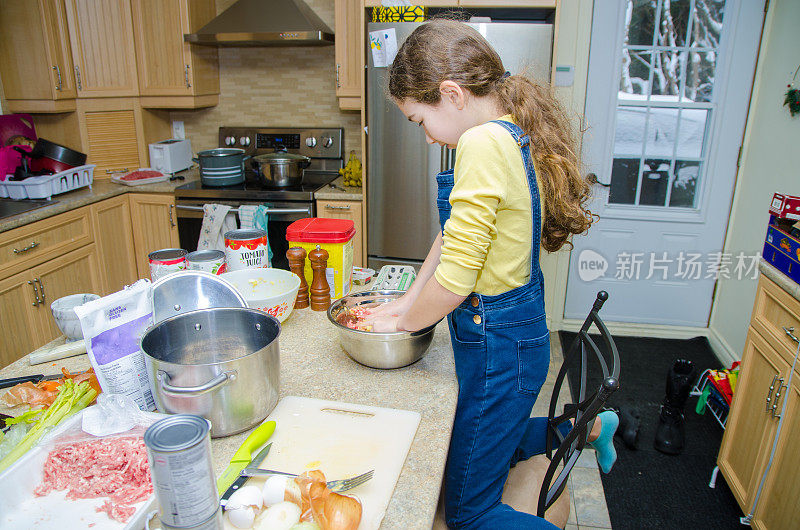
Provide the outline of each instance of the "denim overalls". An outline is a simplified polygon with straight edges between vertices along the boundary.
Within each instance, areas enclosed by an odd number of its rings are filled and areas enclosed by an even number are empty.
[[[546,418],[528,418],[547,374],[550,356],[549,336],[545,319],[543,275],[539,265],[541,218],[539,194],[529,146],[529,137],[515,124],[501,120],[495,120],[509,131],[521,149],[531,197],[532,229],[530,279],[527,284],[493,297],[472,293],[448,317],[459,388],[459,393],[445,476],[445,509],[448,526],[458,528],[513,529],[526,528],[557,528],[540,518],[514,510],[499,502],[510,466],[518,461],[543,452]],[[438,193],[437,202],[442,230],[451,212],[449,196],[454,184],[453,169],[437,175]]]

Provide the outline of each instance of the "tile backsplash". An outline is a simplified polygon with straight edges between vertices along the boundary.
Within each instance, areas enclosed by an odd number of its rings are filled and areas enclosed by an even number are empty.
[[[194,152],[218,146],[218,127],[223,126],[273,126],[344,127],[344,145],[347,152],[354,148],[360,157],[360,114],[356,111],[341,111],[338,106],[335,84],[335,46],[287,48],[274,47],[232,48],[220,47],[219,52],[220,93],[218,105],[207,109],[170,112],[171,119],[184,121],[186,137],[190,139]],[[308,4],[330,28],[334,29],[334,0],[306,0]],[[217,13],[222,12],[236,0],[216,0]]]

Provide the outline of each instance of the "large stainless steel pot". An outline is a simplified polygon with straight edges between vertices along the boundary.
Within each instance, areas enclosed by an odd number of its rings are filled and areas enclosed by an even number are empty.
[[[296,186],[302,183],[304,169],[310,165],[310,158],[306,156],[289,153],[284,145],[276,148],[275,152],[256,156],[252,160],[253,169],[257,172],[261,181],[265,186],[274,187],[279,187]]]
[[[435,325],[416,332],[406,332],[376,333],[351,329],[342,323],[347,310],[356,307],[374,307],[396,299],[403,295],[404,291],[386,290],[382,291],[365,291],[346,296],[333,303],[328,310],[328,319],[336,327],[341,345],[347,354],[356,361],[369,367],[385,369],[404,367],[417,361],[425,355],[433,339]]]
[[[211,436],[216,437],[231,435],[248,429],[262,421],[277,404],[279,388],[279,344],[280,324],[275,318],[261,311],[245,308],[212,308],[189,312],[169,318],[149,329],[142,338],[141,344],[154,397],[159,410],[168,413],[184,413],[200,415],[212,421]]]

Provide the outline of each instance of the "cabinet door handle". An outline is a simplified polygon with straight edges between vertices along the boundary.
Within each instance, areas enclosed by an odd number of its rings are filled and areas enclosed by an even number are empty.
[[[338,62],[336,65],[336,73],[335,71],[336,79],[336,87],[339,88],[341,87],[340,82],[340,65]]]
[[[14,248],[13,251],[16,254],[18,254],[26,252],[31,250],[40,244],[35,241],[31,241],[33,242],[29,245],[21,249],[18,249]]]
[[[780,418],[780,414],[776,414],[779,402],[778,398],[781,396],[782,390],[786,390],[787,387],[784,383],[784,379],[780,377],[777,389],[774,396],[775,402],[771,408],[771,413],[772,417],[778,419]]]
[[[326,204],[324,209],[331,210],[349,210],[352,208],[348,205],[340,206]]]
[[[176,225],[174,221],[174,216],[173,212],[175,207],[172,203],[169,206],[169,219],[171,227],[175,227]]]
[[[62,79],[60,71],[60,67],[57,65],[55,65],[52,67],[56,74],[57,79],[57,83],[56,90],[61,92],[62,88]]]
[[[766,408],[765,412],[769,413],[771,410],[770,404],[771,405],[772,396],[775,386],[774,386],[779,374],[776,374],[773,378],[773,379],[769,387],[767,396],[766,401]]]
[[[38,283],[41,298],[40,303],[45,303],[45,293],[43,284],[40,278],[35,278],[33,282]]]
[[[106,174],[120,173],[129,171],[129,168],[125,167],[126,168],[108,169],[105,170]]]
[[[75,66],[76,79],[77,89],[82,91],[82,87],[80,70],[79,66]]]
[[[40,300],[37,286],[34,279],[33,281],[29,280],[27,283],[32,286],[34,294],[35,299],[32,303],[33,306],[38,306],[41,302]]]
[[[191,86],[189,76],[189,70],[190,66],[188,64],[186,65],[185,66],[185,83],[187,88],[191,88]]]
[[[793,334],[794,330],[794,327],[786,327],[784,326],[782,327],[784,331],[794,342],[799,343],[800,343],[800,339],[799,339]]]

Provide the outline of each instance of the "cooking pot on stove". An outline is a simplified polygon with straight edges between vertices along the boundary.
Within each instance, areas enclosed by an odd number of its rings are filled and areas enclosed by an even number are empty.
[[[214,148],[198,152],[198,156],[192,160],[199,164],[202,185],[211,186],[228,186],[242,183],[245,179],[244,170],[244,163],[250,156],[244,154],[245,150],[238,148]]]
[[[306,156],[288,153],[286,146],[278,146],[273,153],[264,154],[253,157],[252,162],[253,169],[256,171],[262,184],[269,187],[282,187],[297,186],[302,183],[304,169],[310,166],[310,158]]]
[[[140,342],[155,401],[159,411],[172,414],[181,413],[200,415],[211,421],[211,437],[218,437],[231,435],[254,427],[270,413],[278,402],[280,365],[278,339],[281,327],[277,319],[259,310],[240,307],[200,309],[177,315],[156,324],[147,330]]]

